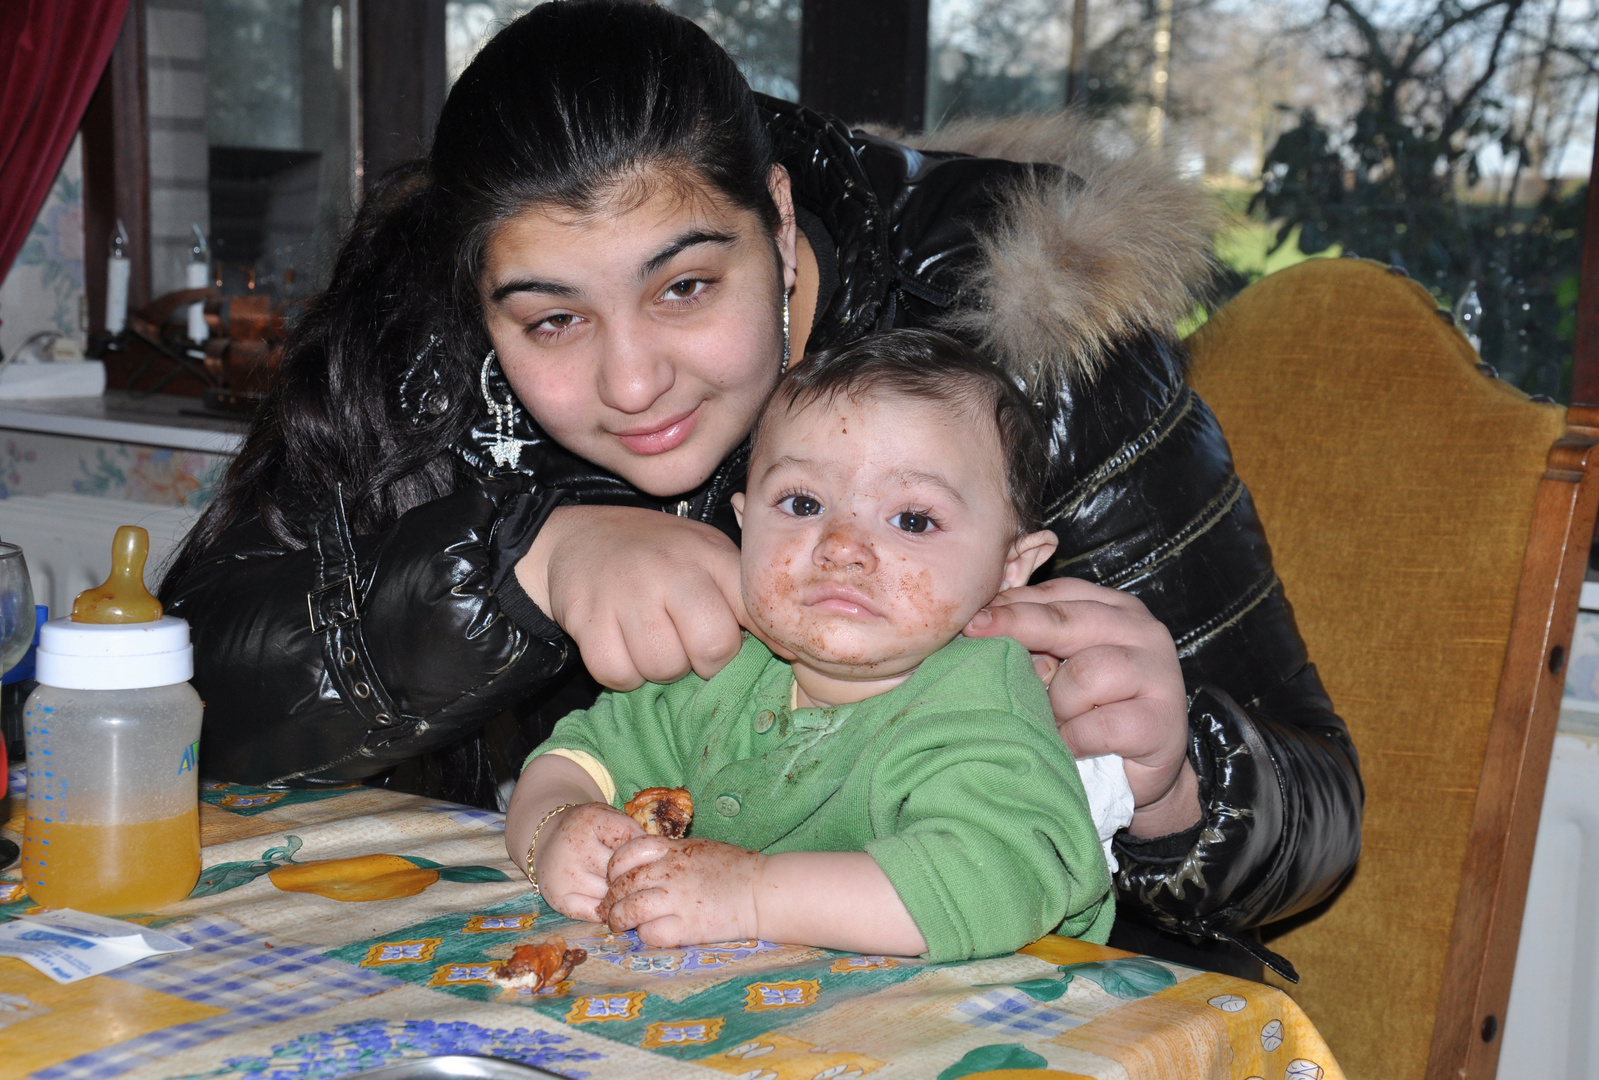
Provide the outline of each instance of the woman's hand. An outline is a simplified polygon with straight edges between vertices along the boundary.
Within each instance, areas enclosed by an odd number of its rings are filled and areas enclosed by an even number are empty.
[[[1011,636],[1034,654],[1036,667],[1046,682],[1058,729],[1074,755],[1084,758],[1113,752],[1122,756],[1136,806],[1130,832],[1145,839],[1190,828],[1200,817],[1197,778],[1187,758],[1188,733],[1186,691],[1172,636],[1135,596],[1077,579],[1060,578],[1005,591],[975,616],[964,632],[973,637]]]
[[[670,683],[691,670],[709,679],[741,649],[744,612],[741,598],[738,549],[723,533],[705,524],[655,511],[627,507],[575,506],[555,509],[515,571],[528,596],[575,640],[589,673],[601,684],[619,690],[633,689],[645,681]]]
[[[643,834],[642,829],[627,815],[602,802],[589,802],[562,811],[549,820],[539,832],[536,844],[535,871],[540,893],[553,909],[569,918],[581,921],[600,921],[599,906],[609,888],[607,868],[615,852]]]
[[[616,851],[609,866],[610,888],[599,908],[599,917],[614,933],[636,928],[642,942],[657,949],[758,937],[755,889],[767,857],[720,841],[646,837],[633,840]]]

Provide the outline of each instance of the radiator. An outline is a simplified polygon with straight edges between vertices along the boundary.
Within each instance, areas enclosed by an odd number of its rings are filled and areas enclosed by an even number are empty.
[[[1599,998],[1595,998],[1599,969],[1599,583],[1585,583],[1568,665],[1565,692],[1537,836],[1511,994],[1505,1021],[1498,1080],[1599,1080]]]
[[[0,501],[0,539],[21,546],[29,568],[36,603],[48,604],[53,618],[69,613],[73,599],[82,590],[101,584],[109,574],[111,541],[117,526],[138,525],[149,531],[151,550],[145,573],[146,586],[155,591],[165,565],[200,513],[196,508],[155,505],[117,499],[69,494],[52,494],[43,496],[15,496]]]

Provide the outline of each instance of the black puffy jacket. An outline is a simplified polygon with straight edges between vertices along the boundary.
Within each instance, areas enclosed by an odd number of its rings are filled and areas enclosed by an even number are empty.
[[[1172,631],[1190,688],[1191,750],[1206,813],[1193,831],[1149,842],[1120,839],[1117,884],[1125,910],[1194,939],[1222,939],[1259,957],[1259,945],[1237,933],[1294,913],[1328,896],[1357,860],[1363,795],[1356,753],[1307,659],[1259,521],[1213,415],[1184,381],[1184,350],[1168,329],[1192,304],[1191,282],[1204,272],[1208,225],[1197,196],[1156,159],[1101,155],[1092,135],[1055,120],[941,131],[945,150],[918,149],[852,130],[792,104],[764,100],[771,132],[823,270],[823,303],[809,342],[819,348],[888,327],[935,326],[964,337],[1034,387],[1053,431],[1049,522],[1061,544],[1044,576],[1072,575],[1132,592]],[[527,441],[517,470],[494,470],[484,449],[492,426],[485,421],[456,447],[476,478],[375,535],[352,535],[337,496],[319,500],[310,548],[286,551],[256,519],[235,525],[166,590],[170,610],[194,626],[197,687],[208,702],[202,747],[207,774],[253,784],[350,782],[462,738],[508,707],[537,694],[576,657],[570,641],[521,591],[511,570],[553,507],[572,503],[633,504],[696,517],[737,536],[728,497],[742,486],[745,451],[735,452],[702,488],[670,500],[652,499],[551,442],[522,414],[517,435]]]

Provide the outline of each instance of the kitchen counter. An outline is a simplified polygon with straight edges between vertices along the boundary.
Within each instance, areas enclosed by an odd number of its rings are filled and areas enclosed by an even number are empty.
[[[130,396],[124,391],[109,391],[99,397],[17,400],[0,402],[0,429],[31,432],[216,454],[235,454],[241,446],[249,420],[205,412],[197,398],[168,395]]]

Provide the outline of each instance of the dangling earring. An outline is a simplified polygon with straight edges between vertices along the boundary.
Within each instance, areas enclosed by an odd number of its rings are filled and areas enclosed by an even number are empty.
[[[782,321],[783,338],[780,371],[780,375],[785,374],[790,362],[790,292],[786,289],[783,294]]]
[[[514,395],[502,402],[496,401],[491,392],[489,382],[490,367],[497,359],[496,353],[492,348],[486,356],[480,374],[480,389],[485,402],[495,421],[495,437],[488,447],[491,458],[500,467],[517,468],[524,441],[512,436],[517,407]]]

